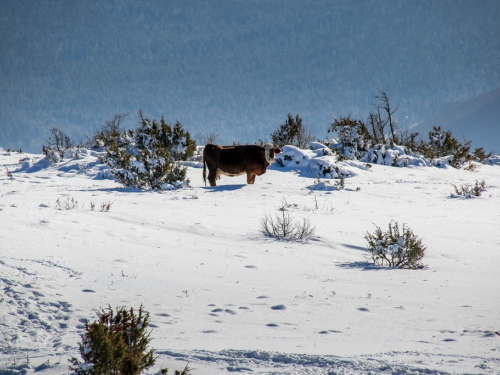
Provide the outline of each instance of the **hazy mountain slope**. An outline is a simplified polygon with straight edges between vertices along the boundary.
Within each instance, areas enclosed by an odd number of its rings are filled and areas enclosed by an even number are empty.
[[[180,120],[192,132],[212,130],[220,134],[222,141],[252,141],[266,137],[285,119],[288,112],[300,113],[309,127],[319,136],[323,136],[332,118],[350,113],[365,116],[370,108],[377,88],[385,89],[394,103],[399,104],[398,119],[403,126],[417,122],[448,104],[470,99],[500,86],[499,68],[500,54],[500,5],[494,1],[473,2],[463,1],[394,1],[380,2],[369,0],[359,2],[287,1],[222,1],[216,2],[192,1],[183,3],[152,1],[138,3],[130,0],[99,2],[101,1],[0,1],[0,146],[38,149],[47,135],[44,131],[51,126],[63,128],[76,138],[92,133],[95,128],[117,113],[144,111],[151,117],[165,115],[168,121]],[[130,126],[137,118],[130,116]]]
[[[192,187],[160,192],[127,188],[105,177],[107,167],[99,163],[100,152],[82,150],[78,157],[52,164],[41,155],[0,152],[0,171],[0,190],[0,375],[68,375],[68,357],[77,356],[86,320],[94,321],[100,307],[138,307],[142,304],[150,314],[151,346],[158,357],[155,367],[143,373],[156,375],[161,367],[168,367],[171,373],[189,363],[194,375],[246,374],[317,375],[395,375],[500,374],[500,306],[498,265],[500,261],[500,166],[484,165],[474,171],[442,167],[392,167],[347,160],[336,165],[349,173],[343,190],[335,190],[333,179],[317,179],[313,163],[328,160],[322,153],[295,149],[301,163],[282,167],[275,163],[252,185],[247,185],[245,176],[222,176],[215,187],[204,186],[201,166],[194,161],[187,173]],[[422,270],[377,267],[368,254],[365,236],[380,227],[384,232],[392,220],[408,226],[426,247]],[[315,229],[309,244],[276,240],[262,234],[261,219],[284,214],[298,224],[307,219]],[[485,179],[487,186],[479,198],[451,197],[454,185],[470,184]],[[99,208],[109,204],[110,210]]]
[[[444,129],[449,129],[460,140],[464,139],[472,141],[472,147],[483,147],[488,152],[493,151],[497,153],[500,152],[500,88],[492,91],[478,97],[455,106],[450,107],[420,124],[417,128],[422,134],[426,134],[431,129],[433,125],[440,125]]]

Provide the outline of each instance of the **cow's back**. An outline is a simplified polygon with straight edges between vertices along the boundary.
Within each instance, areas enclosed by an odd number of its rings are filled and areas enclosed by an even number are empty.
[[[250,169],[253,169],[257,166],[263,165],[265,162],[265,156],[263,148],[259,146],[255,145],[238,145],[234,146],[223,146],[221,152],[221,156],[223,160],[223,167],[228,166],[242,171],[246,171]]]

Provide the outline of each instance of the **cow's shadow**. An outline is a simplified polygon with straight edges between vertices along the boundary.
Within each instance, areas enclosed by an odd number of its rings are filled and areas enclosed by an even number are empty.
[[[230,184],[232,185],[227,185],[209,186],[202,188],[210,192],[232,191],[233,191],[241,189],[247,185],[245,184]]]

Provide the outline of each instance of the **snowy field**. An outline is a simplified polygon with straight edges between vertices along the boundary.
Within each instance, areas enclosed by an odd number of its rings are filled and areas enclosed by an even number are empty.
[[[192,187],[173,191],[156,192],[127,189],[102,175],[106,167],[97,163],[96,153],[50,165],[40,155],[10,154],[0,148],[0,375],[43,373],[51,375],[68,374],[68,357],[78,356],[77,348],[85,319],[96,320],[95,311],[108,305],[138,308],[142,303],[151,316],[152,344],[158,356],[153,374],[162,366],[171,370],[184,368],[187,362],[197,375],[232,373],[264,374],[499,374],[500,366],[500,166],[483,165],[474,172],[450,168],[422,167],[401,168],[350,162],[341,167],[349,173],[344,190],[314,189],[315,175],[306,168],[274,165],[252,185],[245,185],[246,177],[222,177],[217,187],[204,187],[201,169],[194,166],[187,171]],[[392,219],[408,225],[427,247],[423,270],[406,270],[375,267],[366,256],[365,232],[373,232],[376,224],[385,230]],[[313,240],[306,244],[276,241],[262,234],[259,223],[266,214],[274,216],[284,204],[293,220],[308,218],[316,230]],[[470,199],[450,198],[454,185],[470,184],[484,179],[488,187],[481,197]],[[101,212],[101,207],[112,203],[109,212]]]

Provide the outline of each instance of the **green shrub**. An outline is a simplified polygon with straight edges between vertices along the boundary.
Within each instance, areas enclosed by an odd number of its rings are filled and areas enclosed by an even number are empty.
[[[159,123],[155,120],[151,121],[140,112],[140,126],[134,131],[125,132],[112,140],[104,160],[112,169],[116,180],[125,186],[145,189],[150,188],[158,190],[177,188],[187,184],[186,177],[186,168],[180,165],[179,161],[186,160],[193,155],[196,149],[196,143],[191,138],[189,132],[185,131],[181,123],[177,122],[173,127],[166,123],[163,116]]]
[[[365,238],[368,242],[368,246],[367,250],[376,265],[401,268],[419,269],[423,267],[421,260],[424,256],[426,247],[423,245],[422,240],[417,237],[410,228],[403,224],[401,230],[398,222],[392,221],[389,223],[388,232],[383,232],[377,225],[374,234],[366,233]]]
[[[303,124],[302,119],[297,113],[295,119],[290,113],[287,115],[287,119],[284,124],[280,125],[280,127],[270,135],[273,144],[278,147],[282,147],[286,145],[291,145],[295,146],[299,148],[306,148],[309,144],[309,143],[314,141],[315,139],[314,135],[309,132]]]
[[[449,157],[449,164],[455,168],[459,168],[466,162],[472,160],[473,156],[470,152],[470,146],[471,142],[469,141],[462,143],[452,136],[452,131],[443,131],[440,126],[433,126],[433,129],[428,133],[429,140],[427,143],[422,140],[420,144],[417,148],[416,151],[420,153],[429,160],[441,158]],[[479,156],[481,151],[477,151]]]
[[[474,150],[473,154],[476,161],[481,162],[490,157],[493,155],[493,152],[491,152],[487,154],[486,153],[483,147],[479,147]]]
[[[349,116],[336,119],[335,118],[327,132],[337,132],[339,143],[341,147],[341,154],[350,159],[360,159],[369,148],[377,145],[381,147],[384,146],[402,145],[410,150],[414,150],[416,146],[416,139],[418,133],[400,129],[394,116],[399,108],[393,108],[387,94],[382,90],[378,90],[379,94],[375,96],[376,102],[372,105],[377,109],[369,114],[366,122],[360,119],[354,119]]]
[[[89,149],[97,149],[102,148],[106,149],[110,147],[113,142],[119,137],[123,131],[121,124],[122,120],[129,114],[117,114],[111,119],[105,122],[105,124],[98,129],[92,137],[88,137],[87,141],[84,146]]]
[[[142,304],[136,314],[133,309],[117,308],[116,314],[110,306],[97,313],[98,320],[90,324],[85,322],[85,332],[82,336],[82,341],[79,345],[79,351],[83,362],[74,357],[69,360],[70,364],[69,369],[78,375],[138,375],[154,365],[156,361],[154,350],[147,348],[151,340],[150,334],[147,330],[149,323],[149,313],[143,311]],[[182,371],[175,370],[174,375],[189,375],[191,371],[187,364]],[[168,375],[168,368],[161,368],[159,372],[162,375]]]
[[[150,333],[146,332],[149,322],[149,313],[145,313],[141,305],[137,314],[131,309],[120,308],[116,310],[116,314],[110,306],[97,313],[98,320],[90,324],[86,321],[85,332],[79,345],[79,350],[83,363],[74,357],[70,359],[70,369],[78,375],[137,375],[155,364],[154,349],[147,349],[150,342]]]
[[[339,119],[335,119],[328,130],[328,133],[335,132],[338,134],[338,139],[340,146],[339,152],[341,157],[349,159],[357,159],[361,158],[371,145],[373,139],[364,122],[358,119],[353,119],[350,115],[346,117],[340,117]]]

